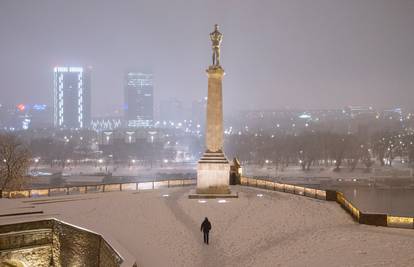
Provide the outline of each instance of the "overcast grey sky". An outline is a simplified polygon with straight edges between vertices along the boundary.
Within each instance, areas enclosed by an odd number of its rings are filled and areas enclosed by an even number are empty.
[[[414,109],[414,0],[284,0],[254,1],[226,0],[192,1],[163,0],[139,1],[38,0],[34,1],[0,0],[0,103],[11,102],[52,103],[52,68],[56,65],[93,65],[93,80],[92,95],[93,115],[103,115],[122,105],[123,99],[123,71],[132,67],[155,72],[155,100],[176,97],[188,105],[193,100],[203,97],[207,90],[207,79],[204,71],[211,62],[211,53],[209,35],[215,23],[220,24],[223,37],[221,62],[227,74],[224,81],[224,104],[226,111],[238,108],[281,108],[288,107],[323,108],[342,107],[348,105],[372,105],[381,107],[400,106]]]

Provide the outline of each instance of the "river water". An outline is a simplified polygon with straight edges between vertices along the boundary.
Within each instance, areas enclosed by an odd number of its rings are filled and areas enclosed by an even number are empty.
[[[313,179],[304,178],[292,179],[274,180],[282,183],[293,184],[325,190],[327,189],[339,191],[345,194],[347,199],[363,212],[388,214],[389,215],[414,217],[414,187],[411,179],[398,181],[397,184],[394,179],[383,182],[381,179],[380,183],[376,183],[372,180],[360,179],[355,182],[351,180],[343,181],[339,181],[339,179],[323,178],[325,179],[311,178]]]
[[[382,213],[398,216],[405,216],[414,217],[414,189],[396,188],[379,188],[363,186],[348,186],[334,185],[332,189],[334,189],[343,192],[348,200],[350,201],[363,212]]]

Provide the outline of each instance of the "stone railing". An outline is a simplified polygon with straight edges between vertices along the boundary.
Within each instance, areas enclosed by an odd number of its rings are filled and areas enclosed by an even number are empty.
[[[23,190],[5,191],[1,192],[1,197],[7,198],[42,197],[53,196],[70,195],[94,193],[104,192],[125,191],[137,191],[144,190],[165,188],[181,186],[196,185],[196,179],[172,179],[174,180],[169,180],[145,182],[136,182],[118,183],[96,184],[84,185],[68,186],[44,188],[28,189]]]
[[[257,187],[271,190],[283,192],[305,196],[322,200],[326,200],[326,190],[321,190],[310,188],[281,183],[276,182],[267,180],[253,178],[241,177],[240,181],[241,185]]]
[[[414,229],[414,217],[403,217],[384,214],[376,213],[367,213],[360,210],[349,201],[346,198],[342,192],[331,190],[322,190],[287,184],[280,183],[268,180],[258,179],[253,178],[241,177],[241,185],[262,188],[270,190],[283,192],[329,201],[335,201],[355,219],[358,223],[363,224],[379,226],[385,226],[399,228],[405,228]]]
[[[19,263],[25,266],[36,266],[40,267],[59,266],[91,266],[120,267],[124,260],[101,235],[79,227],[54,219],[48,219],[46,220],[32,221],[16,223],[12,224],[0,225],[0,267],[12,263]]]

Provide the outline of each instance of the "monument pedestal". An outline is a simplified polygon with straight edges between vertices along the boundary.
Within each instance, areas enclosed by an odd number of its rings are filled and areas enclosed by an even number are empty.
[[[224,154],[220,151],[216,152],[212,152],[206,151],[203,156],[199,161],[197,167],[197,186],[195,192],[193,190],[189,195],[189,199],[201,199],[224,198],[238,198],[238,193],[231,192],[229,184],[230,165]]]
[[[217,152],[211,152],[207,151],[199,161],[197,168],[197,185],[196,194],[230,194],[229,182],[230,166],[229,162],[221,151]]]

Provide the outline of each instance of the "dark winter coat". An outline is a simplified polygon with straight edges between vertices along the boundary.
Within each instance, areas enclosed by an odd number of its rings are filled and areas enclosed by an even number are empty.
[[[201,229],[204,232],[209,232],[211,229],[211,223],[207,220],[209,219],[205,219],[201,225],[200,231]]]

